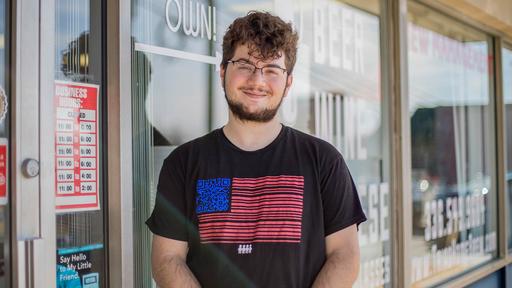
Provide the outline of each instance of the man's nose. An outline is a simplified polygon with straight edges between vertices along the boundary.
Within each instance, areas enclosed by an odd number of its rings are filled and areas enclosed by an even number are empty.
[[[257,82],[265,82],[265,79],[263,75],[263,71],[262,68],[255,68],[255,69],[251,75],[250,74],[249,80],[251,80]]]

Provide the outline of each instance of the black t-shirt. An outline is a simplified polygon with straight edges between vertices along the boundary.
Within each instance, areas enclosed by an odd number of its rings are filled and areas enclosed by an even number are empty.
[[[310,287],[325,262],[325,236],[366,220],[350,173],[340,153],[329,143],[284,125],[279,135],[273,142],[260,150],[252,151],[241,150],[229,141],[220,129],[178,147],[165,160],[160,174],[154,211],[146,223],[153,233],[164,237],[188,242],[187,264],[203,287]]]

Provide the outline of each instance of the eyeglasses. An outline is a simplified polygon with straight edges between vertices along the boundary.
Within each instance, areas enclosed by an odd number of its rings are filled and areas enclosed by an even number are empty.
[[[232,63],[234,68],[235,73],[241,76],[248,77],[252,76],[256,70],[261,70],[261,74],[264,79],[271,80],[277,80],[281,79],[287,72],[287,70],[276,65],[271,65],[265,66],[260,68],[251,63],[241,59],[239,60],[230,60],[226,63]]]

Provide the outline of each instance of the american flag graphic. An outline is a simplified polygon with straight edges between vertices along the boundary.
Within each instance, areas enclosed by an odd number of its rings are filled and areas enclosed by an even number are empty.
[[[208,208],[200,208],[206,213],[198,213],[200,239],[202,243],[255,243],[259,242],[270,243],[282,242],[287,243],[300,243],[302,221],[304,181],[303,176],[296,176],[283,175],[279,176],[269,176],[254,178],[226,178],[221,178],[198,181],[198,189],[200,206]],[[226,180],[231,182],[230,198],[224,193],[229,193],[228,189],[218,189],[220,185],[226,185]],[[221,207],[217,210],[210,205],[205,205],[205,201],[215,201],[214,206]],[[228,200],[230,203],[221,203]],[[210,197],[213,193],[216,197]],[[201,183],[199,181],[209,181]]]

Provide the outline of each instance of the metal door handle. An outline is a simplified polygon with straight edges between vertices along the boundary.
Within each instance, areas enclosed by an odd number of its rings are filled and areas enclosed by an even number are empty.
[[[22,172],[24,176],[28,178],[32,178],[38,176],[39,174],[39,163],[38,161],[34,159],[28,158],[29,159],[25,159],[22,164]]]

